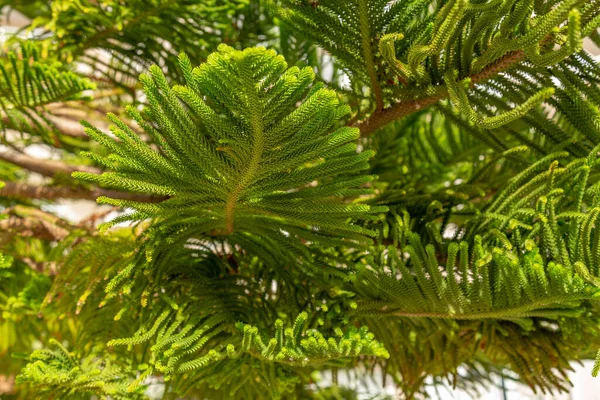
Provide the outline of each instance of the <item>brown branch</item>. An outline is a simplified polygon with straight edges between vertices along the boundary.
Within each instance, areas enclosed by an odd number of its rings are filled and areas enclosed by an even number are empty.
[[[375,112],[367,119],[353,125],[359,128],[363,137],[373,133],[380,128],[390,123],[434,104],[448,96],[447,92],[440,87],[440,92],[435,95],[426,98],[401,102],[389,108]],[[499,60],[485,68],[485,69],[477,74],[471,76],[471,83],[473,84],[487,80],[496,75],[509,69],[516,64],[525,59],[525,53],[522,51],[516,51],[508,54]]]
[[[479,73],[471,76],[471,80],[472,84],[484,81],[489,79],[496,75],[509,69],[516,64],[524,60],[525,59],[525,55],[524,51],[521,50],[509,53],[502,58],[490,65],[484,69]]]
[[[76,188],[65,186],[35,186],[22,183],[6,182],[5,186],[0,189],[0,197],[18,198],[25,199],[43,199],[47,200],[66,199],[76,199],[95,200],[101,196],[112,198],[141,202],[154,203],[167,199],[167,197],[162,196],[139,193],[126,192],[100,188],[85,189],[83,188]]]
[[[97,212],[84,219],[79,222],[78,227],[82,227],[87,226],[94,227],[96,222],[107,216],[107,215],[111,213],[119,210],[119,207],[111,207],[109,209]]]
[[[359,128],[362,136],[366,136],[371,134],[380,128],[387,125],[393,121],[398,120],[419,110],[430,106],[447,97],[447,93],[443,93],[423,99],[401,102],[391,107],[378,112],[374,112],[369,118],[354,125]]]
[[[49,111],[45,116],[53,123],[55,128],[62,133],[69,136],[84,138],[89,138],[80,121],[85,120],[102,129],[108,128],[109,124],[105,116],[109,112],[117,113],[118,108],[112,109],[103,109],[98,105],[94,108],[84,109],[80,107],[89,105],[80,101],[70,101],[65,103],[50,104],[45,108]],[[136,123],[131,121],[127,121],[129,127],[137,133],[143,136],[144,132]],[[94,100],[98,100],[98,96],[94,92]]]
[[[48,121],[50,121],[54,128],[62,134],[68,136],[77,138],[88,139],[89,137],[85,132],[83,127],[78,121],[74,121],[61,116],[57,116],[50,114],[46,114],[45,117]]]
[[[22,153],[18,153],[13,151],[0,152],[0,159],[26,169],[32,172],[35,172],[48,177],[53,177],[58,174],[70,175],[74,172],[79,171],[98,174],[102,172],[100,169],[94,167],[81,165],[77,166],[70,165],[56,160],[47,160],[34,158]]]
[[[8,395],[13,393],[13,391],[15,384],[15,379],[14,375],[0,375],[0,395]]]
[[[35,132],[38,128],[38,124],[47,130],[55,130],[66,136],[78,138],[89,138],[87,134],[84,131],[83,127],[77,122],[60,117],[54,116],[50,114],[45,114],[43,119],[38,115],[32,115],[28,117],[30,124],[30,129],[26,132]],[[6,127],[12,127],[24,133],[23,126],[15,126],[12,120],[6,116],[2,118],[2,124]]]
[[[34,237],[42,240],[51,241],[56,241],[64,239],[69,233],[69,231],[63,228],[40,219],[28,217],[21,217],[12,215],[7,218],[0,220],[0,231],[2,235],[8,232],[12,234],[17,234],[22,237]]]
[[[73,227],[71,224],[52,214],[32,207],[18,205],[4,210],[5,218],[0,220],[0,238],[3,243],[10,241],[17,235],[21,237],[34,237],[42,240],[51,241],[58,241],[63,239],[68,236]]]

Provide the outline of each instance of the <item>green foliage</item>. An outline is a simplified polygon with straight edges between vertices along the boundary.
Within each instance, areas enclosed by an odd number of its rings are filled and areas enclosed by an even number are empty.
[[[286,301],[287,296],[295,296],[302,285],[282,283],[275,291],[268,287],[282,271],[270,271],[241,253],[236,254],[233,260],[204,252],[200,258],[195,251],[183,247],[178,250],[160,253],[151,268],[131,270],[132,257],[128,229],[118,231],[118,238],[98,237],[76,245],[70,252],[68,259],[62,260],[62,274],[46,297],[44,313],[70,305],[80,322],[89,328],[77,333],[76,346],[103,346],[107,344],[121,357],[144,360],[133,365],[128,390],[134,391],[143,386],[152,375],[161,374],[178,393],[192,393],[197,390],[217,396],[255,398],[266,393],[276,398],[295,390],[317,365],[341,367],[355,363],[359,356],[372,355],[386,357],[386,351],[365,328],[344,327],[339,303],[329,312],[326,306],[310,306],[311,314],[301,313],[289,330],[284,330],[282,320],[290,321],[289,315],[298,315],[295,306]],[[260,343],[270,343],[266,338],[274,334],[277,353],[273,354],[263,353]],[[75,244],[66,240],[55,252],[62,254]],[[108,277],[113,277],[104,290],[97,290],[96,285]],[[258,297],[265,299],[258,308],[247,308]],[[276,314],[269,303],[278,297],[280,308]],[[100,319],[108,329],[94,329]],[[257,385],[242,385],[256,379]],[[133,277],[118,273],[128,271]],[[322,340],[326,342],[326,349],[321,348]],[[304,276],[302,272],[296,271],[296,276]]]
[[[2,302],[0,308],[2,312],[0,320],[0,332],[2,332],[0,343],[0,354],[5,354],[18,347],[22,348],[33,338],[19,333],[19,327],[35,328],[35,322],[31,320],[36,318],[43,297],[51,285],[50,279],[43,274],[36,273],[28,267],[13,261],[12,257],[0,255],[0,298]]]
[[[399,1],[392,4],[387,1],[353,1],[343,2],[332,0],[314,2],[307,0],[290,0],[283,3],[289,6],[281,12],[284,20],[331,53],[351,72],[350,79],[359,79],[372,89],[372,95],[393,98],[419,98],[440,88],[425,85],[442,83],[446,73],[457,70],[461,77],[475,75],[504,56],[516,51],[525,51],[530,60],[540,66],[553,65],[581,49],[582,29],[587,35],[598,22],[586,20],[582,25],[580,13],[576,8],[584,3],[578,0],[553,2],[557,7],[539,7],[534,12],[533,1],[497,1],[472,3],[466,0],[446,1]],[[556,31],[561,33],[560,44],[564,44],[559,51],[549,51],[544,45],[543,54],[539,43],[546,43],[549,36],[555,35]],[[586,7],[590,14],[599,7],[594,2]],[[562,26],[566,18],[570,23]]]
[[[422,333],[428,329],[444,331],[437,346],[448,346],[460,329],[470,326],[480,333],[478,341],[488,342],[485,353],[497,363],[508,362],[519,374],[521,379],[543,390],[566,385],[561,376],[532,368],[537,353],[526,352],[524,343],[535,339],[545,353],[558,357],[582,351],[591,352],[590,342],[596,343],[597,320],[593,317],[600,285],[599,274],[594,254],[598,252],[597,230],[592,222],[596,218],[597,180],[598,147],[586,157],[568,159],[569,152],[557,153],[544,157],[513,175],[483,208],[461,224],[460,212],[450,205],[444,220],[460,224],[454,232],[462,241],[444,239],[441,235],[448,225],[438,225],[435,214],[422,231],[426,241],[409,230],[420,227],[404,216],[389,220],[387,230],[399,248],[383,249],[359,263],[356,287],[365,298],[358,308],[374,321],[368,326],[376,327],[382,317],[391,315],[408,320],[417,327],[414,331]],[[434,363],[435,359],[425,362],[422,368],[453,375],[457,364],[472,356],[459,351],[455,359],[445,365],[441,371]],[[505,338],[514,331],[531,332],[518,344]],[[562,361],[552,365],[564,374],[569,365]],[[392,342],[382,336],[380,330],[373,330],[388,349]],[[405,379],[410,377],[407,371],[398,370]],[[466,346],[460,340],[450,346]],[[423,351],[434,344],[421,344]]]
[[[180,61],[186,80],[186,86],[169,87],[158,66],[150,69],[151,75],[142,75],[141,80],[150,104],[144,113],[159,124],[154,126],[133,108],[129,108],[130,115],[160,147],[161,153],[151,149],[124,123],[111,115],[112,131],[118,141],[88,125],[86,132],[115,153],[105,158],[92,156],[94,160],[114,170],[99,176],[76,172],[74,176],[118,188],[152,193],[170,197],[159,204],[148,204],[100,197],[99,202],[132,208],[137,212],[112,221],[158,219],[150,232],[157,240],[175,242],[182,239],[226,236],[229,244],[237,244],[256,254],[264,254],[273,261],[295,255],[312,258],[303,240],[320,245],[368,245],[370,231],[348,222],[350,218],[366,217],[385,208],[343,201],[341,196],[355,196],[373,193],[370,189],[357,187],[372,182],[373,176],[356,174],[368,167],[367,161],[373,154],[368,151],[357,154],[355,142],[359,135],[357,128],[342,127],[334,130],[336,121],[350,110],[339,102],[335,92],[318,86],[310,87],[315,75],[310,68],[288,68],[283,58],[262,48],[252,48],[240,52],[223,45],[201,66],[192,70],[188,57],[181,55]],[[337,175],[349,177],[331,181]]]
[[[423,247],[418,236],[412,235],[408,238],[411,244],[401,249],[409,255],[410,269],[394,248],[388,249],[386,266],[389,272],[385,272],[381,266],[373,272],[367,267],[360,267],[358,275],[358,289],[365,293],[365,298],[374,299],[361,307],[362,313],[452,319],[508,319],[524,325],[532,322],[520,320],[532,317],[555,318],[561,316],[579,316],[586,310],[580,307],[582,301],[596,298],[600,295],[600,291],[584,279],[589,273],[583,265],[578,266],[582,273],[552,262],[545,265],[537,247],[532,243],[526,243],[527,250],[522,256],[512,251],[496,247],[487,252],[482,246],[480,237],[476,238],[476,246],[470,253],[468,243],[450,243],[445,257],[447,261],[443,269],[438,264],[439,257],[431,244]]]
[[[445,81],[449,92],[450,100],[470,122],[479,126],[485,129],[494,129],[518,119],[526,115],[528,111],[537,106],[540,102],[549,98],[555,93],[554,88],[547,88],[536,93],[522,104],[513,109],[502,114],[491,117],[483,118],[479,117],[476,112],[470,105],[466,92],[461,82],[456,82],[457,71],[448,71],[445,77]],[[468,79],[465,83],[469,85]]]
[[[108,68],[101,70],[102,76],[115,82],[127,83],[152,64],[160,64],[172,74],[178,74],[176,57],[179,52],[185,52],[199,61],[204,58],[222,41],[240,42],[264,40],[266,36],[252,12],[256,2],[239,0],[232,1],[214,0],[207,1],[189,0],[175,2],[163,0],[133,0],[123,1],[107,0],[94,2],[66,0],[50,1],[51,12],[37,17],[33,22],[33,26],[41,26],[52,31],[60,42],[61,52],[67,60],[78,59],[82,62],[91,65],[104,64]],[[110,60],[105,57],[90,49],[101,49],[111,54]],[[239,23],[243,27],[239,30],[231,29]]]
[[[2,268],[2,273],[0,276],[3,280],[13,277],[11,273],[6,270],[11,267],[12,263],[13,260],[11,258],[4,255],[0,255],[0,268]]]
[[[28,357],[29,363],[22,371],[18,378],[16,383],[32,383],[37,386],[41,393],[45,393],[62,398],[84,398],[93,393],[99,395],[104,399],[135,399],[142,398],[143,391],[137,390],[133,391],[128,390],[126,373],[109,359],[102,359],[95,355],[90,355],[80,360],[56,340],[51,339],[50,342],[57,350],[36,350]]]
[[[389,354],[377,341],[373,340],[373,335],[364,327],[358,330],[354,328],[345,333],[338,329],[336,333],[341,338],[336,341],[334,337],[326,338],[318,331],[302,332],[308,317],[307,313],[301,313],[296,319],[293,327],[284,330],[283,321],[279,319],[275,321],[276,335],[265,344],[258,334],[258,328],[248,325],[239,325],[238,329],[243,329],[242,352],[247,352],[258,358],[290,365],[304,365],[319,363],[326,363],[340,357],[345,357],[365,355],[373,355],[389,359]],[[234,345],[228,345],[227,350],[230,357],[238,357]]]
[[[34,18],[41,15],[46,15],[50,14],[51,10],[50,2],[47,0],[2,0],[0,3],[4,13],[3,15],[7,16],[9,21],[11,16],[10,13],[10,9],[16,9],[21,13],[29,18]]]
[[[41,57],[40,49],[32,45],[26,44],[16,51],[10,51],[0,58],[0,111],[1,115],[0,126],[3,130],[10,129],[39,134],[47,143],[57,139],[57,133],[51,120],[46,117],[44,106],[53,103],[66,101],[78,98],[83,91],[92,89],[96,87],[89,81],[66,69],[56,60]]]
[[[11,394],[20,398],[153,398],[156,387],[165,399],[362,398],[373,385],[393,385],[402,399],[427,397],[432,385],[463,389],[474,395],[501,375],[547,394],[569,390],[571,363],[596,357],[593,376],[600,372],[600,228],[600,122],[600,66],[581,44],[600,43],[600,0],[184,0],[43,0],[1,2],[33,19],[17,39],[7,40],[8,55],[0,60],[0,110],[6,151],[0,152],[0,176],[9,181],[0,191],[0,201],[7,216],[0,224],[0,344],[0,375],[18,377]],[[60,197],[96,198],[102,209],[79,224],[59,219]],[[25,155],[42,141],[54,160],[40,160]],[[42,181],[28,171],[41,171],[53,181]],[[353,377],[345,387],[337,377],[341,372]],[[85,131],[72,124],[82,118]]]
[[[209,350],[204,350],[215,338],[227,332],[224,322],[228,319],[227,314],[215,314],[205,319],[185,314],[184,310],[173,304],[157,316],[152,324],[141,327],[133,337],[111,340],[108,346],[121,346],[126,345],[130,348],[150,341],[152,356],[141,377],[146,377],[155,370],[165,374],[165,380],[172,380],[177,375],[186,374],[205,379],[209,386],[215,389],[226,387],[230,396],[250,397],[255,388],[244,388],[244,383],[253,375],[267,378],[262,390],[268,390],[273,397],[280,397],[286,386],[273,381],[273,374],[287,376],[294,382],[292,368],[304,368],[318,365],[345,366],[351,358],[363,356],[389,357],[388,353],[365,327],[358,329],[353,327],[344,332],[339,327],[335,329],[336,337],[327,338],[317,329],[304,330],[308,317],[307,313],[300,313],[293,326],[284,330],[284,322],[280,319],[275,320],[275,334],[270,340],[263,340],[257,327],[237,322],[235,333],[216,347]],[[143,380],[140,376],[128,389],[135,390]],[[247,374],[250,366],[253,370],[252,375]],[[219,371],[228,371],[224,377]]]

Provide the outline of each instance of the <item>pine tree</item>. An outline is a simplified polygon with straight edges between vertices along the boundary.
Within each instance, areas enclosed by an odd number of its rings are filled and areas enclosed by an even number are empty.
[[[600,65],[586,49],[600,45],[600,0],[95,0],[0,1],[5,18],[20,11],[31,23],[4,43],[0,57],[0,203],[0,376],[12,383],[5,399],[156,399],[156,387],[163,399],[358,399],[361,387],[344,384],[338,375],[350,374],[396,387],[398,398],[424,398],[438,385],[475,392],[504,378],[516,380],[541,393],[569,392],[571,363],[595,357],[594,377],[600,370]],[[74,199],[101,204],[93,216],[67,218],[60,208]],[[46,149],[52,157],[32,157],[35,148]]]

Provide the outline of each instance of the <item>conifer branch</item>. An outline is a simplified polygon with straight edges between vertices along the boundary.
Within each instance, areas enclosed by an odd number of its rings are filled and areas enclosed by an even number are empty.
[[[399,256],[397,248],[388,248],[387,262],[384,266],[368,267],[359,266],[357,286],[369,299],[369,293],[375,294],[375,298],[360,305],[359,310],[364,315],[381,316],[392,315],[400,317],[463,320],[483,320],[487,319],[514,320],[533,317],[576,316],[585,311],[580,303],[599,297],[600,291],[594,284],[594,279],[583,263],[577,263],[573,269],[551,261],[545,265],[539,249],[529,240],[525,254],[519,254],[507,249],[513,246],[508,242],[505,248],[496,247],[489,250],[482,246],[480,237],[475,239],[475,248],[471,253],[474,258],[470,260],[468,245],[464,242],[450,244],[444,269],[431,244],[423,246],[418,236],[408,232],[410,244],[401,249],[411,256],[406,262]],[[562,286],[566,281],[570,282],[568,287]]]
[[[84,398],[93,393],[102,393],[102,397],[118,400],[140,400],[146,398],[143,393],[146,388],[141,385],[131,390],[129,388],[130,380],[133,380],[134,373],[128,368],[123,368],[116,363],[113,356],[108,355],[103,358],[94,353],[80,359],[75,353],[70,353],[62,344],[53,338],[48,341],[55,350],[36,350],[27,358],[30,362],[16,379],[17,383],[34,382],[40,391],[45,392],[49,398]]]
[[[525,60],[526,56],[524,51],[520,50],[518,51],[512,52],[506,55],[497,61],[493,63],[488,66],[483,70],[475,75],[471,76],[471,80],[472,84],[482,82],[492,78],[500,73],[507,71],[520,62]]]
[[[376,111],[381,111],[384,107],[382,90],[379,81],[375,67],[375,63],[372,45],[371,43],[373,35],[370,28],[370,20],[368,12],[368,0],[358,0],[357,6],[358,18],[360,26],[360,33],[361,41],[365,63],[371,86],[371,89],[374,93],[376,105]]]
[[[138,210],[130,219],[160,217],[160,224],[154,227],[171,238],[193,231],[196,235],[227,236],[227,241],[266,255],[265,249],[278,254],[273,260],[291,256],[294,251],[311,258],[302,241],[308,238],[314,243],[332,243],[351,241],[360,247],[369,242],[371,233],[352,221],[358,213],[367,219],[377,218],[371,214],[388,208],[347,202],[343,195],[372,194],[372,189],[355,187],[374,180],[372,176],[358,176],[329,185],[330,174],[348,174],[366,169],[372,152],[356,152],[357,129],[345,127],[329,132],[336,120],[349,111],[349,106],[339,103],[335,92],[312,84],[315,75],[311,68],[288,67],[283,57],[263,48],[250,48],[240,52],[222,44],[200,67],[193,68],[188,57],[182,54],[179,59],[187,85],[171,87],[158,66],[150,67],[150,74],[139,77],[150,102],[145,113],[159,124],[159,131],[133,107],[128,108],[130,115],[162,149],[160,153],[140,140],[139,136],[114,115],[109,115],[116,140],[90,125],[85,125],[88,135],[112,151],[110,158],[91,154],[95,161],[114,171],[99,175],[76,171],[72,176],[108,186],[169,196],[168,202],[150,206],[103,196],[97,202]],[[334,238],[344,230],[344,239]],[[198,132],[192,136],[182,132]],[[203,127],[199,127],[196,121],[202,121]],[[249,239],[249,232],[257,236]]]
[[[389,358],[389,352],[375,340],[373,334],[365,327],[358,328],[353,327],[344,334],[340,328],[336,328],[337,339],[333,337],[326,338],[322,333],[315,329],[306,332],[305,326],[308,316],[304,311],[297,318],[292,328],[284,329],[283,321],[279,319],[275,322],[275,335],[268,340],[263,340],[257,328],[250,325],[237,324],[237,328],[243,332],[243,338],[241,348],[237,349],[231,344],[227,350],[231,358],[238,357],[242,354],[247,353],[258,359],[293,366],[305,366],[309,364],[326,364],[340,359],[368,355],[373,355],[384,358]]]
[[[441,86],[434,89],[436,93],[429,97],[413,100],[399,102],[391,107],[378,112],[374,112],[370,117],[365,120],[359,122],[354,125],[360,129],[362,136],[367,136],[390,123],[435,104],[439,101],[448,98],[448,93],[445,87]],[[490,65],[480,72],[470,77],[473,84],[485,81],[495,76],[500,73],[508,70],[525,59],[525,53],[522,51],[517,51],[508,54],[496,62]]]
[[[550,315],[554,310],[559,314],[563,313],[567,315],[568,311],[563,310],[559,307],[556,309],[545,307],[564,302],[577,302],[587,300],[591,297],[588,293],[570,296],[560,295],[552,297],[552,296],[532,302],[528,304],[497,310],[468,313],[455,313],[421,312],[389,311],[384,304],[381,317],[392,315],[397,317],[416,318],[450,319],[455,320],[481,320],[488,319],[511,320],[522,318],[527,318]],[[535,311],[543,308],[543,311]]]
[[[359,128],[362,136],[367,136],[373,133],[379,129],[393,122],[411,114],[435,104],[447,97],[447,93],[442,92],[427,98],[402,102],[398,103],[391,107],[378,112],[374,112],[370,117],[363,121],[357,123],[353,126]]]
[[[257,92],[252,88],[246,91],[246,95],[248,99],[249,124],[252,137],[252,148],[250,158],[247,165],[243,166],[244,170],[241,174],[240,178],[228,194],[225,209],[225,217],[227,233],[230,234],[234,232],[234,216],[236,204],[242,194],[247,188],[250,183],[255,179],[255,176],[259,170],[265,146],[265,134],[262,122],[262,105]]]
[[[162,4],[156,5],[146,11],[140,13],[130,20],[125,23],[126,24],[111,26],[98,31],[92,36],[86,39],[79,47],[78,51],[84,51],[95,47],[99,43],[113,35],[125,29],[144,21],[153,16],[158,15],[167,8],[173,5],[169,2],[163,2]]]

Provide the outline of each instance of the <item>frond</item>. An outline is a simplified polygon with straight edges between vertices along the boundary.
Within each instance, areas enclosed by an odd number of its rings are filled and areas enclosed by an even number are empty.
[[[24,44],[17,52],[9,52],[0,58],[0,127],[4,130],[9,129],[38,134],[46,141],[52,143],[55,139],[57,134],[52,122],[47,116],[44,107],[50,104],[78,98],[86,90],[93,89],[95,86],[87,80],[66,69],[54,60],[41,57],[39,49],[33,45]]]
[[[422,317],[460,320],[465,319],[501,319],[517,321],[533,317],[555,318],[559,316],[578,316],[586,309],[581,307],[582,302],[599,297],[600,291],[584,279],[585,274],[553,262],[545,265],[537,247],[530,243],[528,251],[521,255],[510,250],[496,247],[489,249],[483,248],[478,238],[479,245],[470,250],[467,243],[451,243],[448,247],[445,266],[439,266],[441,256],[437,254],[433,245],[423,247],[418,236],[413,235],[408,238],[411,244],[401,249],[407,256],[401,256],[395,248],[388,248],[386,267],[361,266],[357,282],[358,288],[374,301],[364,304],[362,308],[365,313],[417,318]]]
[[[588,281],[584,267],[571,268],[552,262],[545,264],[538,248],[531,244],[524,254],[505,248],[484,246],[478,238],[473,249],[466,243],[451,242],[444,252],[437,251],[432,244],[423,245],[418,235],[412,234],[401,250],[392,247],[358,265],[355,288],[364,298],[358,305],[358,314],[367,318],[368,324],[386,347],[394,346],[397,336],[392,339],[386,332],[403,332],[409,337],[419,337],[411,346],[395,345],[396,352],[404,355],[392,360],[393,369],[406,379],[423,370],[438,376],[456,376],[457,367],[467,361],[492,359],[496,365],[504,364],[519,374],[520,379],[536,390],[565,390],[568,383],[563,377],[569,365],[561,355],[575,355],[589,349],[600,339],[592,333],[597,320],[585,318],[600,294],[600,289]],[[412,360],[419,365],[413,369],[400,365],[400,360]],[[544,358],[546,367],[539,367],[539,357]],[[533,350],[528,343],[536,343]],[[415,389],[407,385],[408,392]]]
[[[51,338],[50,342],[56,350],[35,350],[28,358],[29,362],[17,378],[17,383],[28,383],[34,385],[39,392],[67,399],[81,399],[96,393],[108,398],[121,399],[144,399],[144,387],[140,386],[134,390],[128,390],[129,381],[133,379],[133,374],[107,357],[101,358],[94,354],[81,358],[69,352],[62,344]]]
[[[368,214],[385,209],[345,201],[340,196],[373,193],[368,189],[354,189],[372,181],[374,176],[360,175],[360,171],[367,169],[371,152],[356,153],[357,129],[344,127],[335,130],[336,121],[348,111],[333,91],[310,85],[315,75],[309,68],[288,68],[283,58],[260,47],[239,51],[223,45],[200,67],[192,69],[187,56],[179,57],[187,85],[170,88],[157,66],[141,77],[149,103],[144,120],[134,108],[129,109],[131,117],[143,127],[161,149],[159,153],[141,141],[131,129],[113,115],[109,117],[114,124],[111,128],[116,140],[89,125],[86,130],[88,134],[114,152],[115,171],[97,175],[77,173],[73,176],[123,189],[168,195],[169,199],[157,204],[147,204],[103,198],[99,202],[131,208],[156,219],[150,234],[174,242],[179,238],[221,237],[252,252],[265,247],[279,258],[291,253],[310,258],[303,240],[324,245],[342,244],[365,245],[371,233],[350,221],[359,218],[373,218]],[[343,177],[333,182],[330,178],[337,175]]]
[[[128,84],[153,64],[161,65],[171,77],[179,79],[181,75],[177,62],[177,54],[184,51],[195,60],[203,60],[223,41],[245,41],[245,46],[251,46],[270,37],[267,31],[262,29],[255,5],[248,1],[234,0],[188,0],[175,2],[164,0],[139,0],[90,2],[59,0],[50,3],[51,12],[40,15],[34,20],[34,25],[52,31],[61,42],[60,52],[65,61],[71,62],[75,60],[90,66],[95,70],[95,76],[107,79],[135,96],[134,87]],[[43,41],[45,36],[41,35],[37,40]]]

